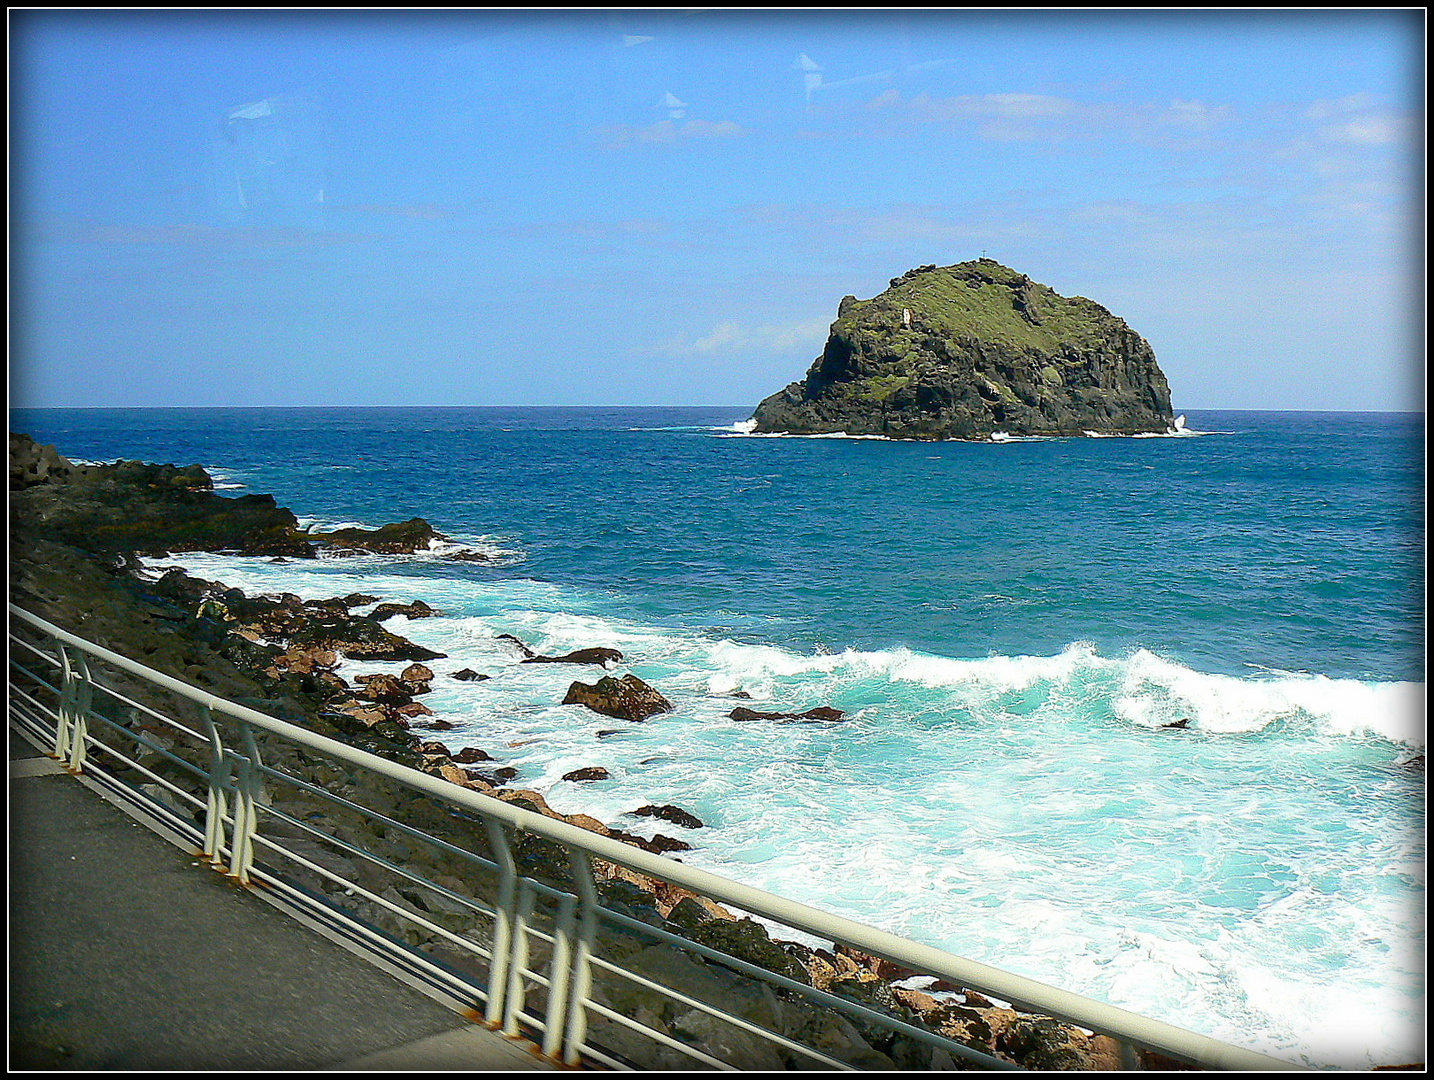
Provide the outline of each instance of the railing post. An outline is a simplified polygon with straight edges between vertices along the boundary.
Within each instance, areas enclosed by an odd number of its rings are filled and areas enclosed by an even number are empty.
[[[485,1019],[489,1025],[496,1027],[502,1023],[504,1014],[504,994],[511,948],[517,873],[516,866],[506,832],[500,824],[490,819],[484,819],[490,848],[500,873],[499,887],[495,905],[494,927],[491,951]]]
[[[526,970],[529,952],[528,925],[533,911],[534,891],[531,882],[525,878],[520,881],[512,931],[510,956],[507,973],[507,983],[504,996],[502,1033],[511,1036],[518,1035],[520,1030],[517,1015],[525,1003],[524,975]]]
[[[1141,1071],[1142,1067],[1139,1048],[1128,1040],[1120,1040],[1119,1049],[1120,1062],[1122,1071]]]
[[[596,934],[598,899],[589,853],[575,848],[569,848],[569,859],[581,911],[573,960],[573,972],[564,1033],[563,1063],[574,1067],[581,1063],[580,1049],[585,1040],[587,1025],[586,1007],[591,989],[592,977],[590,959]]]
[[[230,873],[242,884],[248,884],[250,867],[253,861],[253,839],[258,827],[256,803],[259,787],[259,754],[252,727],[246,722],[243,726],[245,750],[236,787],[236,802],[234,818],[234,830],[231,848]]]
[[[225,844],[225,817],[227,810],[226,789],[232,784],[232,770],[213,719],[210,707],[206,705],[199,705],[199,713],[211,746],[211,757],[207,790],[204,851],[213,867],[222,867]]]
[[[62,643],[58,648],[61,672],[60,694],[56,712],[56,723],[54,749],[55,757],[64,762],[70,755],[70,731],[77,689],[73,666],[70,657],[69,651]]]
[[[83,653],[76,653],[73,662],[66,653],[65,660],[64,690],[61,707],[63,736],[57,734],[57,754],[72,772],[83,772],[86,755],[87,718],[93,699],[93,688],[86,658]]]
[[[561,1051],[571,977],[572,937],[576,898],[565,893],[561,898],[554,926],[554,938],[548,973],[549,987],[546,1005],[546,1024],[541,1054],[555,1060]]]

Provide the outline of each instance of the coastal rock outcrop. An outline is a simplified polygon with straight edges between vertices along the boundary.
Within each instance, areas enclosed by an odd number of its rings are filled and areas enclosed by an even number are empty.
[[[409,554],[429,549],[433,542],[443,538],[423,518],[412,518],[405,522],[391,523],[372,530],[355,527],[308,533],[311,538],[336,551],[352,551],[381,554]]]
[[[185,466],[122,460],[109,464],[76,464],[22,433],[9,434],[11,516],[23,521],[26,532],[95,553],[160,555],[172,552],[207,551],[310,559],[321,549],[332,555],[353,552],[408,554],[429,549],[442,536],[420,517],[371,529],[347,528],[325,533],[300,530],[296,516],[267,493],[229,497],[215,494],[212,478],[200,464]]]
[[[594,685],[573,681],[561,704],[581,704],[600,714],[636,722],[645,720],[651,716],[671,710],[673,706],[661,693],[632,674],[626,674],[619,679],[609,676],[601,678]]]
[[[734,708],[729,714],[730,719],[740,722],[765,721],[786,722],[837,722],[845,719],[845,713],[841,710],[825,706],[820,706],[798,713],[758,711],[743,707]]]
[[[881,435],[909,439],[984,439],[996,432],[1026,435],[1163,432],[1174,426],[1169,387],[1147,341],[1097,302],[1079,296],[1067,298],[992,259],[982,258],[945,267],[921,266],[891,281],[889,289],[868,301],[845,296],[824,348],[803,379],[761,401],[754,414],[755,431],[764,433]]]

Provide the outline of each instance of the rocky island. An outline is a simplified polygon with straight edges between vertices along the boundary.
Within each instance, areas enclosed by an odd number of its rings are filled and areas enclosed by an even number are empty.
[[[1169,387],[1149,344],[1123,321],[1092,299],[1065,296],[987,257],[947,266],[924,265],[891,280],[889,289],[870,300],[843,297],[824,349],[802,379],[760,402],[754,414],[756,433],[881,435],[904,439],[984,439],[997,432],[1019,435],[1129,434],[1167,431],[1174,425]]]

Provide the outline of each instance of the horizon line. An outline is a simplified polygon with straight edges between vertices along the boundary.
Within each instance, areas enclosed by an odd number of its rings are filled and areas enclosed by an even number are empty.
[[[23,411],[121,411],[202,410],[331,410],[339,409],[386,410],[418,409],[431,410],[514,409],[592,410],[605,409],[747,409],[755,412],[755,406],[716,404],[595,404],[573,405],[547,404],[318,404],[296,405],[248,405],[211,404],[197,405],[10,405],[10,414]],[[1199,412],[1316,413],[1425,415],[1424,408],[1344,409],[1322,408],[1247,408],[1212,406],[1185,406],[1171,411],[1176,415],[1191,411]]]

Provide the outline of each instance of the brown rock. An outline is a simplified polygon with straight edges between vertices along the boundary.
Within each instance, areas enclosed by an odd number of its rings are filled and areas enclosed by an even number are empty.
[[[842,711],[829,707],[817,707],[801,713],[767,712],[753,710],[745,707],[736,707],[729,714],[729,718],[741,722],[757,721],[761,720],[783,722],[809,721],[832,722],[843,720],[846,716]]]
[[[451,756],[456,763],[463,764],[470,764],[475,762],[495,760],[484,751],[475,747],[466,747]]]
[[[377,605],[368,617],[381,622],[395,615],[403,615],[410,619],[416,619],[434,616],[438,613],[420,599],[410,604],[384,603]]]
[[[893,987],[893,995],[899,1003],[919,1013],[925,1013],[935,1011],[941,1007],[941,1003],[929,994],[916,990]]]
[[[668,804],[659,806],[651,805],[645,805],[632,812],[637,816],[654,817],[662,819],[686,828],[704,828],[704,823],[694,815],[676,806]]]
[[[363,689],[359,692],[359,696],[365,699],[395,705],[406,704],[411,701],[411,690],[393,675],[381,674],[372,676],[360,676],[355,680],[362,684]]]
[[[619,679],[607,676],[590,685],[579,682],[572,683],[562,704],[581,704],[601,714],[640,723],[651,716],[672,710],[673,706],[663,695],[634,675],[628,674]]]
[[[575,814],[565,817],[567,822],[576,826],[605,836],[610,834],[608,827],[598,820],[588,815],[582,814]]]
[[[437,769],[437,775],[456,784],[466,786],[471,778],[466,771],[452,764],[440,764]]]
[[[655,854],[662,854],[669,851],[679,851],[692,850],[692,845],[684,841],[658,834],[649,839],[617,829],[610,829],[609,834],[613,838],[621,840]]]
[[[562,776],[562,780],[574,782],[585,782],[605,780],[612,778],[610,772],[602,767],[586,767],[568,772]]]
[[[429,683],[434,677],[434,672],[424,664],[414,662],[404,669],[399,676],[400,680],[407,683]]]

